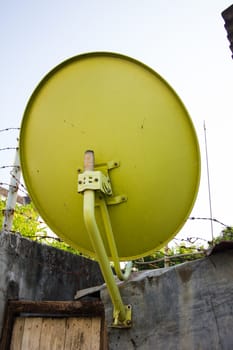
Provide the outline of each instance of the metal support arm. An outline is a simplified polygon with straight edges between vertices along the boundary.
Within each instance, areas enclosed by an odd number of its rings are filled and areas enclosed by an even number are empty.
[[[125,273],[122,273],[120,266],[119,259],[117,251],[117,249],[115,241],[113,234],[112,227],[107,207],[106,203],[104,198],[100,198],[102,199],[99,199],[99,203],[102,216],[107,237],[107,239],[109,246],[112,258],[114,264],[114,268],[119,279],[122,280],[126,280],[129,278],[132,268],[132,261],[128,262],[125,269]]]
[[[131,305],[124,305],[110,265],[109,260],[95,217],[95,191],[99,189],[93,186],[92,175],[91,173],[87,184],[86,181],[86,177],[84,176],[79,177],[79,192],[83,192],[84,199],[83,206],[84,222],[94,249],[106,284],[114,307],[113,316],[113,327],[128,328],[131,326]],[[111,224],[105,200],[103,197],[100,201],[100,207],[110,250],[114,263],[117,274],[120,279],[125,280],[129,276],[131,269],[131,265],[128,266],[125,274],[122,274],[120,267],[115,241],[113,236]],[[94,169],[94,151],[88,151],[85,153],[84,164],[84,170],[87,174],[88,171],[92,172]],[[102,186],[106,192],[110,194],[109,187],[110,185]],[[100,179],[96,182],[102,183],[100,176],[93,179]]]
[[[113,326],[129,327],[131,324],[130,306],[125,306],[123,303],[110,266],[109,262],[102,239],[96,222],[95,215],[95,194],[94,190],[84,190],[84,218],[85,224],[91,240],[91,242],[95,250],[100,267],[105,281],[114,307]]]

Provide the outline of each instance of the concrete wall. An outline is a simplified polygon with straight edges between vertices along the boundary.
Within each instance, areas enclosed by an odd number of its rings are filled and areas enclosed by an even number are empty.
[[[133,274],[128,281],[120,284],[120,292],[125,304],[132,304],[133,314],[133,325],[131,329],[118,329],[108,328],[109,350],[127,349],[148,350],[154,349],[159,350],[233,350],[233,250],[222,251],[205,258],[165,269],[151,270]],[[99,285],[103,282],[98,265],[93,261],[24,239],[17,235],[2,232],[0,236],[0,328],[2,328],[4,309],[8,299],[22,299],[38,301],[45,300],[73,300],[77,291]],[[101,297],[104,304],[108,326],[112,321],[112,305],[106,289],[101,286]]]
[[[0,334],[1,332],[5,307],[8,299],[22,299],[34,301],[50,300],[55,301],[74,300],[75,291],[104,283],[97,263],[80,256],[75,255],[41,244],[26,239],[17,234],[13,234],[1,231],[0,236]]]
[[[109,350],[126,349],[149,350],[153,349],[160,350],[232,350],[233,346],[233,250],[228,250],[205,258],[166,269],[153,270],[133,275],[129,281],[121,285],[120,290],[125,304],[132,304],[133,312],[133,325],[131,329],[117,329],[109,328]],[[101,297],[105,305],[105,310],[108,324],[111,324],[112,316],[112,310],[107,291],[103,289]]]

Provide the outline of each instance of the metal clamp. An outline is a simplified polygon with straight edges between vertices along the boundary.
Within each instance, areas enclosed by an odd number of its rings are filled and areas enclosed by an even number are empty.
[[[114,309],[113,314],[113,322],[111,326],[111,327],[116,328],[130,328],[132,325],[132,307],[129,303],[128,305],[124,305],[125,309],[125,318],[122,322],[119,318],[119,310]]]
[[[112,195],[112,190],[109,177],[104,175],[101,171],[93,171],[87,170],[83,172],[85,173],[80,173],[78,176],[78,193],[83,192],[86,190],[99,190],[105,194],[108,195]]]

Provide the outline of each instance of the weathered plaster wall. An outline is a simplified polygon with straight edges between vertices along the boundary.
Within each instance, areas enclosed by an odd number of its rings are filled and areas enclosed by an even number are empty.
[[[109,350],[127,349],[148,350],[154,349],[159,350],[233,350],[233,250],[228,250],[196,261],[164,269],[152,270],[133,274],[129,281],[120,284],[120,291],[125,304],[132,304],[133,312],[133,325],[131,329],[118,329],[108,328]],[[103,281],[97,264],[90,260],[21,238],[18,234],[2,233],[0,235],[0,326],[2,328],[4,309],[8,299],[44,300],[73,300],[77,291],[102,284]],[[105,305],[106,317],[109,326],[112,320],[112,305],[109,299],[107,290],[101,286],[101,297]]]
[[[233,249],[192,262],[165,269],[155,270],[133,275],[130,281],[121,284],[120,290],[125,304],[132,304],[133,312],[133,325],[131,329],[117,329],[109,328],[109,350],[126,349],[149,350],[153,349],[160,350],[232,350],[233,346]],[[112,314],[112,308],[106,290],[102,290],[101,295],[104,302],[108,325],[111,324]]]
[[[26,239],[17,234],[13,234],[1,231],[0,236],[0,334],[1,332],[5,306],[8,299],[23,299],[35,301],[48,300],[58,301],[59,300],[74,300],[75,291],[104,283],[97,263],[80,256],[78,256],[44,245]]]

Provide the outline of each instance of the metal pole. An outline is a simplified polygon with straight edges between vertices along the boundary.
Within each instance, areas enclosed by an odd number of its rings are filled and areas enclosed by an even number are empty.
[[[207,140],[206,131],[205,120],[204,122],[204,128],[205,144],[206,158],[207,174],[208,186],[209,202],[210,220],[211,229],[212,245],[214,240],[213,227],[213,223],[212,206],[211,196],[210,181],[209,168],[208,157]]]
[[[15,156],[14,165],[13,169],[11,173],[11,177],[8,194],[6,206],[4,213],[3,230],[10,231],[12,227],[13,220],[15,207],[17,200],[17,196],[20,179],[21,173],[20,163],[19,156],[19,149],[17,146]]]

